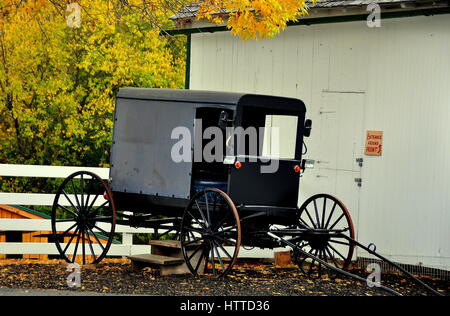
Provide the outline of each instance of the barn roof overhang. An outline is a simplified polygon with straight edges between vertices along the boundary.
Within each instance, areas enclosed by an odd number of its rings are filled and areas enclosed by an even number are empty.
[[[16,205],[0,205],[0,209],[1,209],[10,213],[16,214],[26,218],[33,219],[50,219],[51,217],[41,212],[30,209],[22,206]]]
[[[383,19],[419,16],[426,16],[442,14],[450,14],[450,0],[438,1],[420,0],[416,1],[406,0],[348,0],[344,1],[328,0],[320,0],[313,4],[309,4],[309,14],[301,17],[295,22],[289,22],[288,26],[346,22],[367,20],[369,14],[368,5],[372,3],[377,3],[381,9],[381,15]],[[185,7],[176,14],[170,18],[175,22],[176,28],[164,31],[168,34],[173,35],[203,33],[209,33],[229,31],[226,25],[220,25],[197,19],[197,15],[199,7],[198,2]]]

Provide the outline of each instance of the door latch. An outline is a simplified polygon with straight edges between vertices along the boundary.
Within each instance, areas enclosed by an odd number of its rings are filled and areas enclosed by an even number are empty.
[[[356,161],[360,167],[364,167],[363,166],[364,159],[362,158],[357,158]]]
[[[357,183],[358,187],[362,187],[362,179],[360,178],[355,178],[355,182]]]

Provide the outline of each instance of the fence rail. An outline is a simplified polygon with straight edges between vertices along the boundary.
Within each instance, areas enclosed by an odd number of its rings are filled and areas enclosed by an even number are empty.
[[[94,173],[103,179],[109,179],[109,168],[83,167],[46,166],[30,165],[0,164],[0,177],[20,177],[43,178],[65,178],[74,173],[80,171],[89,171]],[[45,206],[52,206],[55,196],[54,194],[31,193],[0,193],[0,204],[13,205]],[[70,206],[68,201],[62,200],[63,206]],[[95,205],[100,205],[98,200]]]
[[[103,179],[109,179],[109,168],[64,167],[56,166],[21,165],[9,164],[0,164],[0,177],[66,178],[71,174],[78,171],[89,171],[95,173]],[[117,225],[115,231],[122,234],[122,240],[121,244],[112,244],[107,256],[126,256],[145,253],[150,253],[151,246],[147,245],[133,245],[133,234],[142,233],[153,233],[154,229],[141,228],[137,228],[121,225]],[[41,255],[60,255],[54,243],[18,243],[0,242],[0,255],[19,255],[26,254]],[[0,192],[0,205],[52,206],[55,194],[27,193],[4,193]],[[0,219],[0,231],[15,231],[28,232],[51,231],[51,221],[47,219]],[[239,257],[254,258],[273,258],[273,250],[265,250],[259,249],[249,250],[241,248]],[[71,206],[68,204],[63,204],[63,206]],[[67,254],[72,254],[69,249]]]
[[[109,175],[109,168],[87,167],[79,167],[51,166],[29,165],[5,164],[0,164],[0,176],[17,177],[28,177],[51,178],[65,178],[74,173],[78,171],[87,171],[95,173],[103,179],[108,179]]]

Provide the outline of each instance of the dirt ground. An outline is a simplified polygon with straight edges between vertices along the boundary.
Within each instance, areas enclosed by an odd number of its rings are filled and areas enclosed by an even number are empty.
[[[282,267],[266,264],[239,263],[230,275],[222,279],[216,279],[206,276],[194,277],[190,275],[162,277],[158,276],[158,272],[149,268],[139,270],[133,269],[129,261],[123,259],[117,260],[109,259],[99,265],[84,267],[81,271],[81,288],[70,289],[73,291],[118,294],[137,294],[167,296],[297,296],[371,296],[390,295],[378,289],[370,288],[365,284],[345,278],[330,279],[326,276],[316,280],[311,280],[304,275],[294,266]],[[67,283],[68,272],[66,262],[56,261],[0,260],[0,288],[37,290],[41,289],[62,290],[69,290]],[[429,295],[422,288],[401,276],[389,274],[382,274],[382,285],[388,286],[407,296]],[[448,296],[450,292],[450,282],[438,279],[422,278],[425,282],[441,293]],[[353,273],[366,277],[368,273],[353,269]]]

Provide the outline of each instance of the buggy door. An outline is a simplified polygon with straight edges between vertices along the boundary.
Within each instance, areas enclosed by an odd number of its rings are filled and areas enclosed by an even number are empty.
[[[344,201],[354,223],[360,223],[359,216],[361,189],[355,179],[362,179],[362,167],[355,159],[363,157],[364,144],[364,128],[363,130],[365,95],[362,93],[323,92],[319,117],[315,118],[316,125],[311,141],[321,145],[311,153],[310,158],[316,160],[315,168],[307,172],[302,181],[302,187],[300,200],[303,201],[315,194],[326,192],[338,197]],[[367,220],[367,230],[371,228],[371,222]],[[354,225],[358,236],[358,225]],[[355,249],[354,255],[355,257],[359,249]]]

